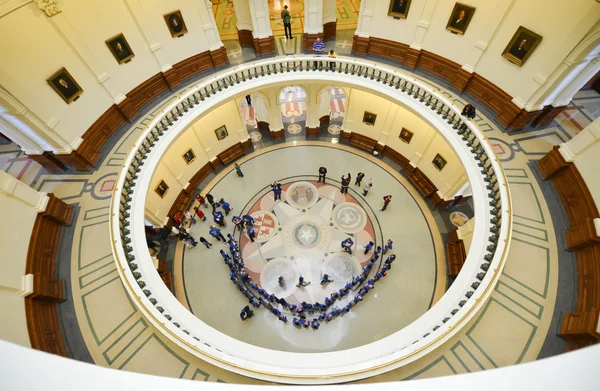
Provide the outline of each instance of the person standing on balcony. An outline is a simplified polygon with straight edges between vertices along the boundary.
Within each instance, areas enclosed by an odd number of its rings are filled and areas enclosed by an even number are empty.
[[[283,22],[286,39],[293,39],[292,35],[291,22],[291,16],[289,11],[288,10],[288,5],[284,5],[284,9],[281,12],[281,18]]]

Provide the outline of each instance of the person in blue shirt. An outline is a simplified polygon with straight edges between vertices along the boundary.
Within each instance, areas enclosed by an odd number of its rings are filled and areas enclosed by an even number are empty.
[[[227,202],[222,198],[221,198],[219,202],[219,203],[224,211],[225,211],[226,216],[229,215],[230,211],[231,211],[231,207],[229,203]]]
[[[301,324],[304,328],[308,328],[310,326],[310,322],[306,319],[305,318],[301,318],[300,322]]]
[[[222,212],[218,211],[214,212],[213,213],[213,218],[214,222],[218,224],[220,227],[224,227],[225,225],[225,221]]]
[[[288,307],[291,312],[296,312],[297,306],[296,304],[289,304],[289,306]]]
[[[326,274],[324,274],[321,280],[321,285],[326,285],[332,282],[334,281],[332,280],[330,280],[328,275]]]
[[[292,322],[294,326],[298,327],[299,329],[301,326],[300,321],[299,319],[294,317]]]
[[[319,324],[318,319],[314,318],[316,319],[313,319],[311,323],[311,327],[315,330],[318,330],[319,326],[320,328],[320,322]]]
[[[389,268],[391,268],[391,264],[395,261],[396,257],[395,254],[391,254],[385,261],[385,264],[389,266]]]
[[[219,228],[216,227],[211,225],[210,227],[209,234],[215,238],[216,239],[220,241],[226,242],[226,240],[224,236],[222,234]]]
[[[247,234],[251,241],[251,242],[255,242],[255,238],[254,240],[255,234],[255,230],[253,225],[249,225],[247,229]]]
[[[283,322],[283,323],[287,323],[287,317],[285,315],[281,314],[279,316],[279,320]]]
[[[279,276],[278,281],[279,286],[283,288],[285,285],[285,281],[283,276]]]
[[[222,249],[221,248],[220,253],[223,258],[225,262],[230,259],[230,256]]]
[[[281,200],[281,194],[282,192],[281,185],[276,181],[275,180],[271,186],[274,194],[274,200]]]
[[[353,300],[354,305],[355,304],[359,304],[357,303],[362,299],[359,299],[359,296],[355,296]]]
[[[324,44],[321,39],[322,38],[317,38],[315,42],[313,44],[312,49],[315,54],[321,54],[324,52],[325,46],[324,48]],[[316,71],[316,69],[318,65],[318,61],[314,61],[314,67]]]
[[[327,307],[331,306],[332,303],[333,305],[333,301],[328,297],[326,297],[324,301],[325,301],[325,306]]]
[[[388,239],[383,249],[383,255],[385,255],[386,254],[388,250],[392,250],[393,248],[393,241],[390,239]]]
[[[304,287],[310,284],[310,282],[306,282],[303,276],[300,276],[297,284],[296,287]]]
[[[352,255],[352,251],[351,247],[352,247],[354,243],[351,238],[347,238],[347,239],[341,242],[341,247],[351,255]]]
[[[381,246],[377,246],[376,251],[375,249],[374,256],[380,257],[378,256],[381,254],[382,250]]]
[[[251,215],[247,214],[242,217],[243,222],[247,227],[251,225],[254,225],[255,221],[253,217]]]
[[[236,227],[237,228],[240,230],[242,230],[243,226],[243,222],[241,218],[238,216],[233,216],[232,221]]]
[[[364,254],[366,255],[373,247],[374,246],[374,242],[372,241],[368,241],[370,242],[365,245],[365,247]]]
[[[255,299],[250,299],[250,303],[253,307],[257,308],[261,306],[260,305]]]
[[[250,318],[254,315],[254,312],[250,309],[248,305],[247,306],[243,308],[240,314],[240,317],[242,321],[244,321]]]

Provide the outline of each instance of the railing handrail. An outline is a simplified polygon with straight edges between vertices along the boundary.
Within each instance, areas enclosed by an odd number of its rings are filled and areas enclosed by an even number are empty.
[[[509,245],[512,222],[510,207],[511,203],[507,180],[494,152],[483,134],[470,122],[463,123],[460,119],[460,111],[448,100],[405,72],[397,70],[369,61],[341,57],[336,59],[331,59],[320,56],[289,56],[284,58],[280,57],[253,62],[226,69],[201,81],[161,111],[147,126],[134,144],[123,165],[125,169],[120,173],[117,184],[113,193],[113,199],[111,205],[111,242],[120,274],[128,291],[134,298],[136,304],[162,332],[175,342],[208,361],[240,373],[259,378],[295,381],[290,379],[300,379],[305,382],[311,382],[310,377],[317,376],[325,376],[339,382],[341,377],[349,380],[364,377],[367,371],[374,373],[387,370],[402,361],[408,362],[410,357],[415,359],[429,348],[440,343],[449,335],[454,333],[468,321],[481,306],[491,292],[494,283],[498,278],[504,264]],[[246,83],[247,87],[242,89],[236,89],[236,96],[249,88],[248,80],[243,82],[238,78],[246,71],[250,74],[252,70],[273,66],[276,70],[278,65],[283,71],[284,69],[288,80],[291,72],[298,72],[297,68],[293,71],[283,68],[283,64],[300,63],[302,73],[314,61],[333,61],[336,65],[336,72],[331,72],[325,67],[324,71],[311,73],[313,75],[325,74],[329,73],[338,74],[348,70],[348,66],[361,66],[361,76],[365,76],[362,72],[362,66],[367,71],[366,75],[372,79],[378,78],[380,80],[382,71],[386,77],[386,85],[389,77],[390,85],[394,85],[394,79],[398,78],[395,85],[395,89],[400,89],[401,82],[405,82],[404,87],[411,82],[411,92],[415,86],[418,92],[423,91],[421,104],[425,98],[426,94],[430,94],[429,104],[434,96],[436,100],[435,107],[441,101],[443,110],[448,110],[443,117],[444,121],[452,114],[451,123],[455,125],[465,126],[469,133],[474,136],[471,142],[475,146],[475,138],[478,142],[474,149],[481,148],[487,158],[486,165],[489,161],[489,167],[486,171],[492,170],[498,184],[498,196],[492,198],[500,200],[501,206],[499,215],[502,223],[497,234],[497,244],[492,258],[489,262],[477,261],[478,255],[483,259],[483,254],[470,251],[465,264],[465,270],[472,269],[471,274],[461,273],[447,294],[453,289],[453,293],[459,290],[462,283],[466,282],[467,290],[472,281],[483,286],[478,289],[473,287],[470,292],[473,297],[462,300],[458,303],[448,299],[443,298],[452,296],[446,295],[433,307],[419,319],[423,318],[435,309],[442,313],[443,317],[432,323],[437,324],[437,328],[430,329],[421,331],[425,335],[416,342],[403,346],[395,353],[396,357],[372,361],[367,368],[361,368],[354,370],[335,368],[333,372],[326,374],[312,373],[304,368],[295,367],[290,368],[294,372],[283,373],[279,367],[272,371],[266,370],[270,365],[263,363],[253,362],[234,356],[233,352],[223,350],[215,345],[215,341],[211,341],[211,346],[207,347],[199,335],[193,334],[195,330],[188,330],[187,324],[179,319],[190,320],[189,316],[202,323],[184,308],[169,292],[161,281],[161,285],[153,285],[152,281],[156,282],[157,274],[153,275],[148,264],[149,256],[146,246],[142,246],[141,254],[135,250],[136,239],[131,220],[123,217],[119,206],[123,205],[123,198],[127,199],[124,189],[125,182],[129,180],[128,174],[134,164],[134,160],[140,160],[136,156],[141,150],[145,150],[140,157],[144,159],[148,156],[160,158],[160,151],[165,151],[173,137],[185,128],[185,124],[190,122],[203,110],[194,111],[194,116],[179,113],[186,108],[184,107],[180,110],[179,105],[183,106],[185,102],[189,102],[198,93],[207,92],[211,93],[215,91],[215,85],[228,78],[235,77],[239,84]],[[137,265],[143,269],[148,266],[148,272],[136,278],[135,270],[131,270],[130,263],[124,247],[129,245],[123,241],[133,235],[131,254]],[[487,232],[490,228],[487,221],[480,222],[479,219],[490,220],[491,212],[476,200],[475,205],[477,218],[475,222]],[[181,129],[177,132],[166,131],[155,138],[156,132],[160,133],[156,126],[170,116],[178,115],[180,119],[173,127]],[[141,194],[134,188],[133,192],[136,198],[124,203],[129,206],[133,216],[137,210],[132,205],[140,199],[145,203],[145,197],[137,197],[148,192],[147,186],[140,189]],[[484,176],[478,181],[479,189],[475,189],[475,183],[470,183],[474,189],[474,199],[476,193],[486,194]],[[447,137],[446,128],[443,132],[449,142],[458,145],[464,150],[465,145],[459,145],[458,136]],[[474,280],[473,273],[477,270],[477,266],[482,268],[482,278]],[[122,221],[130,224],[132,235],[124,232],[125,227],[120,227]],[[147,148],[144,145],[154,139],[160,140],[155,147]],[[406,96],[399,94],[393,97],[396,101],[409,99],[410,94]],[[144,287],[139,281],[151,283],[147,287],[153,290],[148,289],[149,294],[144,292]],[[361,85],[366,88],[385,90],[379,85],[367,86]],[[473,166],[479,164],[472,155],[471,161],[465,162]],[[482,235],[485,233],[475,229],[474,240]],[[149,181],[147,170],[139,173],[144,179]],[[441,303],[449,307],[448,311],[444,313],[438,310],[442,307]],[[491,269],[492,274],[483,269],[484,262]],[[286,355],[315,355],[306,353],[289,353]],[[174,307],[178,304],[181,308],[172,308],[165,306],[165,301]],[[471,172],[470,179],[473,174],[473,168],[466,165],[465,169]],[[357,85],[357,83],[348,83],[348,78],[340,83]],[[262,75],[254,74],[253,78],[258,77],[263,81]],[[331,358],[332,353],[321,353],[321,354]],[[410,107],[414,109],[413,101],[408,100]],[[171,315],[171,320],[165,317],[165,312]],[[245,347],[251,347],[239,341],[235,341]],[[197,103],[200,109],[207,105]],[[251,349],[268,350],[252,346]],[[166,290],[170,297],[163,295]],[[207,329],[203,329],[208,334],[212,333]],[[124,207],[125,215],[129,209]],[[178,327],[173,323],[181,322]],[[152,299],[161,301],[152,303]],[[229,86],[221,88],[233,88],[234,86]],[[182,307],[187,313],[181,312]],[[458,118],[455,124],[453,118]],[[141,211],[143,219],[143,206]],[[162,307],[163,312],[157,307]],[[450,135],[455,134],[451,130]],[[436,117],[437,122],[441,119]],[[217,332],[211,334],[222,334]],[[120,231],[116,232],[115,227]],[[126,193],[131,194],[131,190]],[[139,227],[139,231],[144,231]]]

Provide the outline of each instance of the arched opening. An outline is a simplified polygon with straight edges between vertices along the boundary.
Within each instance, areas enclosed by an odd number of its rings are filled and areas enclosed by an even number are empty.
[[[347,96],[343,89],[339,87],[328,87],[320,92],[319,98],[320,102],[320,114],[319,118],[320,122],[320,134],[331,139],[338,139],[344,121],[347,104]]]
[[[307,95],[305,90],[298,86],[290,86],[281,90],[279,97],[280,108],[283,126],[285,130],[285,137],[295,139],[304,139],[306,134],[306,122],[307,118],[306,101]]]
[[[240,104],[240,111],[244,125],[245,126],[254,147],[260,146],[271,140],[269,121],[270,123],[267,100],[263,95],[259,93],[245,95]]]

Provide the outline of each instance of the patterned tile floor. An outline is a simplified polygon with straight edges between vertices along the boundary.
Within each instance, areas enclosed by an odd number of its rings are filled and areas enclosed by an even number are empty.
[[[550,212],[529,164],[551,148],[553,142],[568,138],[564,133],[551,128],[544,130],[541,137],[531,138],[531,133],[507,134],[481,113],[476,122],[495,145],[508,175],[514,201],[515,229],[507,267],[490,300],[472,322],[450,341],[430,355],[400,369],[369,379],[364,382],[389,381],[470,372],[533,360],[537,357],[549,329],[557,293],[558,263],[556,239]],[[148,323],[134,306],[125,291],[117,273],[108,236],[108,214],[110,190],[125,155],[138,134],[160,109],[186,88],[159,102],[127,130],[108,153],[99,168],[92,173],[52,174],[42,171],[32,177],[35,188],[53,192],[70,203],[77,203],[80,209],[73,230],[71,273],[72,297],[82,336],[93,360],[103,366],[160,375],[207,381],[223,381],[237,383],[256,383],[256,381],[222,370],[195,357],[172,344]],[[460,108],[465,104],[463,98],[429,81]]]

